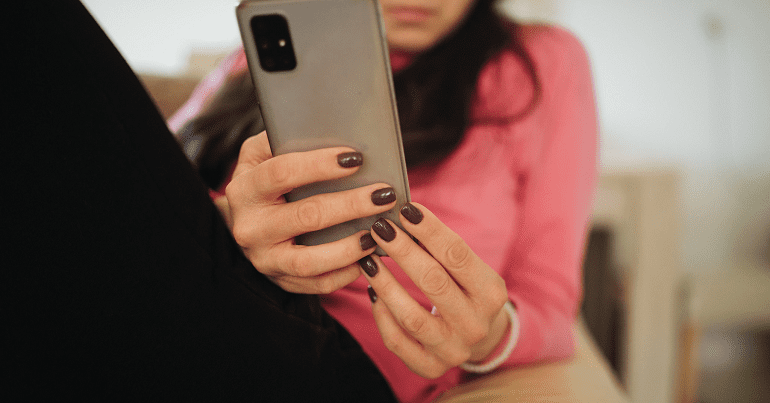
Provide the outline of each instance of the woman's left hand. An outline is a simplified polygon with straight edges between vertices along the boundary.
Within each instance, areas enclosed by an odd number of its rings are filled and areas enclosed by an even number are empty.
[[[361,259],[362,270],[377,296],[373,306],[374,317],[386,347],[398,356],[414,372],[426,378],[435,378],[461,363],[483,361],[498,345],[507,331],[510,320],[503,308],[508,299],[505,281],[475,254],[464,241],[423,206],[415,203],[406,205],[401,211],[401,222],[406,230],[419,241],[419,245],[393,223],[383,219],[378,220],[372,228],[372,234],[375,240],[415,283],[435,307],[437,312],[431,313],[418,304],[397,281],[377,256]]]

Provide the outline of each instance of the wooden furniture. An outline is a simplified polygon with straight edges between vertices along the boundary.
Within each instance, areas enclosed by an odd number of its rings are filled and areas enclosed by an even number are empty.
[[[679,292],[680,280],[679,177],[677,170],[657,167],[653,168],[635,166],[605,166],[602,171],[596,197],[592,225],[609,228],[614,235],[614,255],[624,286],[624,292],[621,299],[626,316],[620,355],[622,381],[632,401],[664,403],[674,401],[675,371],[680,305]]]
[[[680,386],[676,402],[693,403],[701,399],[716,399],[715,393],[734,396],[735,401],[769,401],[770,389],[766,382],[770,373],[770,365],[765,364],[770,356],[770,284],[770,263],[749,256],[742,259],[734,259],[731,266],[694,279],[689,283],[690,303],[688,320],[684,323],[680,349],[683,364],[680,370]],[[755,346],[750,354],[741,356],[727,356],[729,360],[735,360],[731,365],[723,366],[721,374],[715,375],[712,361],[712,373],[704,378],[706,382],[718,380],[717,386],[711,383],[700,384],[703,370],[698,358],[702,343],[713,343],[715,334],[725,334],[730,335],[743,334],[764,335],[765,346]],[[725,391],[718,384],[729,384],[731,389]],[[716,353],[712,350],[705,358],[719,354],[719,348]]]
[[[747,330],[770,331],[770,264],[763,263],[757,259],[746,259],[733,262],[734,266],[729,270],[724,270],[694,281],[692,285],[692,321],[702,328],[720,327],[725,328],[732,327]]]
[[[150,94],[164,119],[168,119],[189,97],[201,78],[197,76],[169,77],[154,75],[139,75],[140,80],[149,94]]]

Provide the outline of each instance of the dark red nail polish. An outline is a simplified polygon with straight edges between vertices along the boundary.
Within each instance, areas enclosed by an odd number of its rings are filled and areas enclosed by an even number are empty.
[[[376,302],[378,298],[376,293],[371,286],[370,284],[367,289],[369,297],[372,303],[374,303]]]
[[[340,166],[344,168],[350,168],[360,166],[363,164],[363,155],[359,152],[348,152],[346,153],[342,153],[337,156],[337,161]]]
[[[420,210],[410,203],[406,203],[401,209],[400,212],[410,223],[414,224],[418,224],[423,220],[424,216]]]
[[[396,237],[396,233],[394,229],[384,218],[380,218],[373,224],[372,228],[377,235],[387,242],[392,241]]]
[[[374,191],[371,196],[371,199],[374,204],[379,206],[388,204],[393,202],[396,200],[396,196],[395,191],[392,187],[388,187]]]
[[[371,256],[367,256],[357,261],[366,274],[371,278],[377,274],[379,269],[374,261]]]
[[[370,233],[367,233],[362,236],[361,237],[359,241],[362,250],[367,250],[372,248],[376,246],[376,242],[373,238]]]

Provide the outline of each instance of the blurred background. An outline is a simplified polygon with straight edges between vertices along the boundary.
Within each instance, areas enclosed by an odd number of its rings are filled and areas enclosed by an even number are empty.
[[[503,11],[519,19],[548,22],[566,26],[582,40],[592,60],[600,119],[602,181],[597,195],[590,249],[586,257],[586,303],[583,313],[602,349],[635,402],[770,402],[770,127],[770,0],[512,0],[499,3]],[[235,0],[82,0],[134,69],[138,72],[166,117],[177,108],[198,81],[241,42],[234,15]]]

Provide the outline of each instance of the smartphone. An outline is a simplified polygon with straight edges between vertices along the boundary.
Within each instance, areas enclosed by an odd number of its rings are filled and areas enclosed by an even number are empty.
[[[387,183],[395,189],[397,196],[396,206],[386,213],[342,223],[326,229],[305,234],[297,238],[298,244],[317,245],[341,239],[363,229],[368,229],[380,217],[388,218],[400,226],[399,210],[410,198],[407,174],[383,21],[378,0],[258,0],[241,2],[236,8],[236,14],[259,104],[273,155],[337,146],[348,146],[364,154],[364,164],[355,174],[342,179],[311,184],[293,190],[285,196],[289,203],[317,194],[341,191],[381,182]],[[377,253],[384,256],[384,251],[378,247]]]

